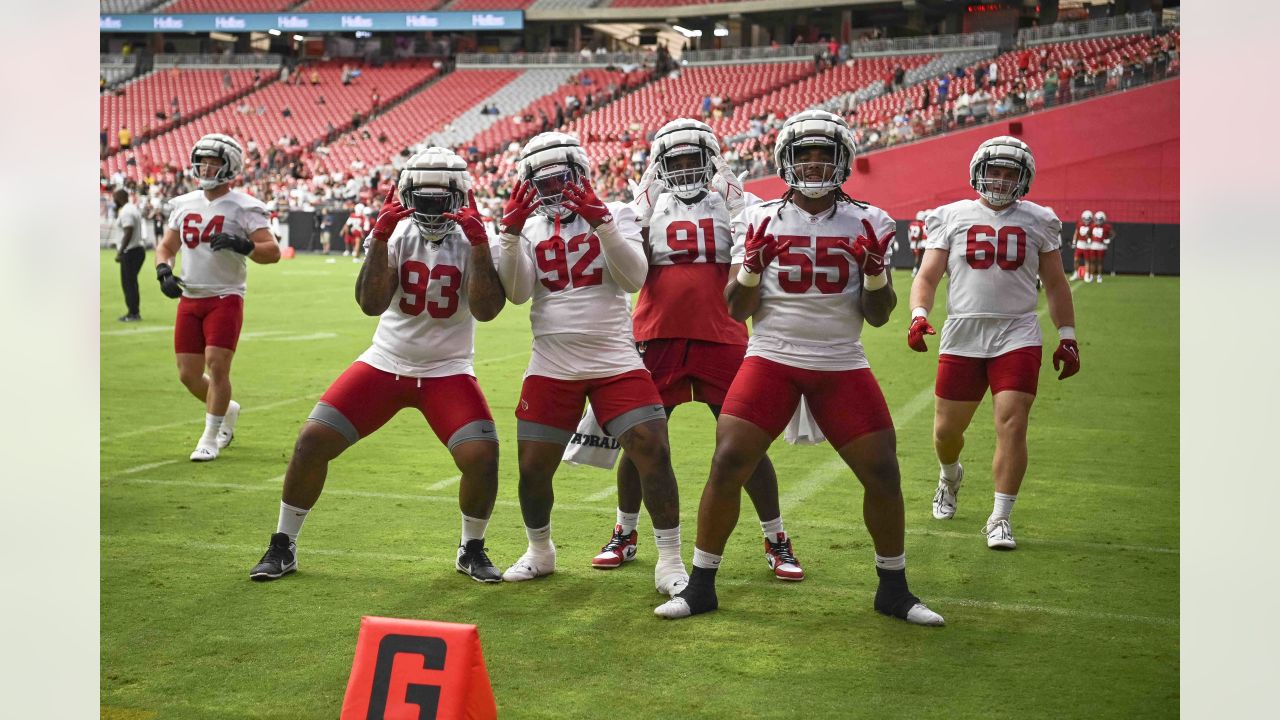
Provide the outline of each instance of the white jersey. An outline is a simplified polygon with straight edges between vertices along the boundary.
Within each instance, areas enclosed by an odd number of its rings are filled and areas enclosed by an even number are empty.
[[[1073,247],[1078,250],[1087,250],[1091,249],[1093,225],[1084,224],[1078,224],[1073,237]]]
[[[461,374],[474,375],[473,365],[475,320],[470,311],[466,290],[471,246],[460,231],[455,231],[436,244],[422,238],[413,219],[404,219],[397,226],[387,244],[387,264],[397,272],[398,286],[389,306],[381,315],[373,337],[373,344],[357,359],[385,372],[412,377],[438,377]],[[489,249],[496,260],[498,251],[496,243]],[[365,252],[375,240],[369,239],[365,243]]]
[[[1106,250],[1110,240],[1106,236],[1104,226],[1093,226],[1091,234],[1091,241],[1089,249],[1097,251]]]
[[[831,209],[812,216],[791,203],[773,201],[746,208],[734,226],[733,263],[741,263],[745,250],[745,236],[748,225],[758,226],[765,217],[772,217],[767,231],[780,241],[790,239],[791,247],[765,268],[760,287],[760,306],[753,316],[753,329],[746,356],[757,356],[794,367],[824,371],[850,370],[869,367],[860,339],[863,321],[860,305],[862,274],[847,252],[833,248],[842,239],[851,243],[864,232],[862,220],[868,220],[879,238],[894,230],[897,224],[887,213],[876,207],[837,202],[833,216]]]
[[[645,368],[633,340],[629,295],[616,283],[607,266],[600,243],[588,222],[579,216],[561,225],[557,236],[554,220],[539,214],[529,218],[521,232],[521,247],[533,260],[535,276],[531,313],[533,352],[526,374],[569,380],[599,378]],[[609,202],[608,207],[624,240],[642,247],[643,241],[634,210],[625,203]]]
[[[174,198],[166,227],[178,233],[180,241],[181,275],[184,285],[183,296],[195,298],[245,294],[247,256],[231,250],[213,251],[210,246],[212,237],[221,232],[248,238],[255,231],[269,226],[268,213],[265,204],[250,195],[233,190],[212,201],[207,200],[202,189]]]
[[[112,229],[113,241],[117,249],[121,251],[126,227],[133,229],[132,236],[126,250],[131,250],[135,248],[144,248],[144,222],[137,206],[132,203],[127,203],[117,210],[116,220]]]
[[[670,193],[666,192],[661,194],[655,203],[649,231],[650,265],[670,265],[692,263],[729,263],[733,242],[728,210],[723,199],[718,193],[710,192],[695,204],[689,205]]]
[[[962,200],[935,209],[926,215],[927,238],[925,248],[948,251],[947,272],[949,276],[947,321],[942,330],[939,353],[971,357],[993,357],[1019,348],[1042,345],[1042,338],[1036,313],[1039,258],[1041,253],[1060,250],[1061,242],[1061,222],[1050,210],[1023,199],[998,212],[974,200]]]

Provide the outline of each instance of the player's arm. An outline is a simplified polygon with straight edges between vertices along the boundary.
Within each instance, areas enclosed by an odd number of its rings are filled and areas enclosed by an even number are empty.
[[[278,262],[281,258],[281,251],[278,242],[269,227],[264,226],[250,234],[249,239],[253,244],[253,248],[248,257],[256,263],[261,264],[272,264]]]
[[[861,311],[866,321],[874,327],[880,327],[886,324],[897,302],[896,292],[894,291],[890,272],[886,269],[879,275],[883,280],[882,284],[877,284],[875,276],[869,276],[864,273],[862,288],[859,301]]]
[[[892,310],[896,307],[897,298],[891,282],[891,272],[888,267],[888,256],[896,230],[892,220],[886,215],[879,219],[880,229],[878,233],[869,220],[864,218],[861,222],[863,231],[853,242],[843,241],[841,247],[852,256],[859,270],[862,274],[859,301],[860,310],[865,320],[874,327],[880,327],[887,323]]]
[[[496,317],[505,303],[503,287],[495,269],[490,247],[490,240],[474,198],[473,192],[468,191],[467,205],[455,213],[444,213],[443,217],[455,221],[470,245],[471,251],[466,283],[466,290],[471,314],[479,321],[489,321]]]
[[[537,195],[530,183],[519,181],[504,206],[503,216],[500,222],[499,253],[497,272],[507,299],[518,305],[529,301],[532,296],[536,274],[532,257],[525,251],[521,235],[525,223],[538,205]]]
[[[758,310],[760,303],[760,280],[758,276],[754,278],[748,277],[748,281],[754,280],[754,285],[746,285],[738,279],[743,276],[742,264],[733,264],[730,269],[730,279],[724,291],[724,296],[728,305],[728,310],[731,317],[740,322],[744,322]]]
[[[177,230],[170,227],[166,227],[162,238],[155,248],[155,259],[157,267],[162,264],[172,267],[174,259],[176,256],[180,246],[180,238]]]
[[[129,247],[134,235],[134,227],[131,225],[123,228],[122,236],[116,257],[116,262],[120,262],[125,252],[131,248]]]
[[[1074,309],[1072,297],[1068,281],[1062,267],[1062,260],[1058,248],[1039,253],[1039,274],[1043,283],[1051,319],[1058,331],[1060,342],[1052,357],[1055,370],[1061,369],[1059,380],[1065,379],[1079,372],[1080,366],[1079,348],[1076,339]]]
[[[640,290],[647,276],[649,267],[648,259],[643,250],[639,226],[633,209],[629,206],[619,206],[617,213],[611,213],[584,178],[579,185],[568,183],[564,189],[564,207],[584,218],[590,224],[599,240],[606,265],[615,282],[626,292],[631,293]]]
[[[926,249],[923,258],[920,270],[914,280],[909,293],[909,303],[912,309],[913,317],[920,315],[926,316],[931,310],[935,300],[938,285],[947,268],[948,251],[939,249]]]
[[[387,310],[398,287],[397,271],[388,262],[388,242],[373,239],[366,253],[366,257],[358,275],[355,287],[355,294],[357,302],[362,311],[369,316],[379,316]]]

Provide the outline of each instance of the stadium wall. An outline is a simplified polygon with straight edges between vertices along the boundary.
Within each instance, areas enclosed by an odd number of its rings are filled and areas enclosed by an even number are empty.
[[[1037,161],[1037,176],[1028,199],[1052,207],[1064,221],[1064,245],[1068,245],[1074,221],[1084,209],[1106,211],[1118,236],[1108,255],[1106,270],[1124,273],[1178,274],[1179,233],[1179,79],[1172,80],[998,122],[899,147],[869,153],[845,187],[851,196],[873,203],[900,219],[899,244],[905,246],[906,222],[920,210],[974,195],[968,184],[968,162],[980,141],[999,134],[1015,134],[1031,146]],[[747,183],[746,189],[764,198],[779,197],[786,188],[779,178],[771,177]],[[896,267],[910,266],[910,253],[902,247],[894,259]],[[1070,250],[1064,246],[1065,267],[1071,267]],[[1021,132],[1012,132],[1014,124],[1021,123]]]

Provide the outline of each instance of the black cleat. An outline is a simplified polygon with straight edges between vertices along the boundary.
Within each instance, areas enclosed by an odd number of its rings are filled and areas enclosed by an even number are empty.
[[[495,583],[503,581],[502,572],[495,567],[487,555],[487,548],[484,548],[484,539],[473,539],[458,548],[456,563],[457,572],[467,575],[478,582]]]
[[[925,605],[908,589],[904,570],[886,570],[876,567],[880,580],[874,602],[875,610],[885,615],[898,618],[912,624],[931,626],[944,626],[944,619]]]
[[[264,581],[277,579],[287,574],[297,570],[296,545],[286,533],[274,533],[271,537],[269,547],[257,565],[251,571],[250,576],[253,581]]]

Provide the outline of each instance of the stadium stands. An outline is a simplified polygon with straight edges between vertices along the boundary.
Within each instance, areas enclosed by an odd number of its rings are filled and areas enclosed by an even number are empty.
[[[133,135],[135,147],[142,139],[167,131],[176,123],[171,119],[173,98],[177,97],[179,110],[182,116],[189,117],[212,110],[252,87],[253,83],[253,71],[240,69],[230,70],[167,69],[155,71],[124,85],[113,93],[100,95],[100,121],[112,137],[109,147],[110,153],[118,149],[115,134],[122,125],[128,126]],[[224,74],[230,77],[230,86],[224,85]],[[165,120],[158,119],[157,112],[165,113]]]
[[[439,9],[445,0],[310,0],[293,9],[294,12],[328,12],[343,11],[380,12],[409,11],[430,11]]]
[[[610,7],[661,7],[691,5],[708,4],[728,1],[726,0],[612,0],[606,4]]]
[[[272,12],[284,10],[295,4],[297,0],[177,0],[171,5],[167,5],[160,9],[169,14],[190,13],[252,12]]]
[[[577,9],[584,9],[597,6],[598,5],[607,4],[607,0],[536,0],[525,9],[528,11],[551,11]]]
[[[100,11],[104,13],[119,14],[147,12],[168,1],[169,0],[100,0]]]
[[[502,10],[525,10],[534,0],[456,0],[443,8],[443,10],[450,11]]]
[[[298,138],[298,150],[350,126],[355,113],[369,114],[373,90],[378,91],[381,105],[391,103],[437,74],[430,64],[420,61],[404,61],[379,68],[364,68],[359,79],[347,86],[341,85],[342,62],[334,61],[314,67],[320,82],[314,86],[305,81],[296,85],[274,82],[126,153],[119,153],[107,159],[106,172],[111,173],[118,169],[132,175],[140,170],[126,166],[128,158],[136,156],[140,164],[186,163],[186,155],[197,138],[209,132],[227,132],[246,144],[251,139],[264,149],[277,144],[280,138]],[[220,78],[222,71],[184,71],[183,76],[198,72]],[[309,78],[311,67],[300,71]],[[287,106],[291,117],[282,116]]]

